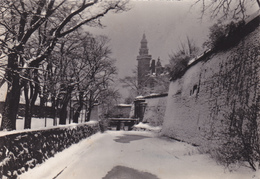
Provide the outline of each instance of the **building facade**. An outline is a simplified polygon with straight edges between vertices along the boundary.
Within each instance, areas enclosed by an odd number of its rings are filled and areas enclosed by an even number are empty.
[[[141,46],[139,50],[139,55],[137,56],[138,66],[137,72],[137,76],[138,82],[137,80],[138,85],[144,84],[150,72],[150,64],[152,57],[153,56],[149,55],[149,51],[148,49],[147,42],[145,34],[143,34],[143,37],[141,41]]]

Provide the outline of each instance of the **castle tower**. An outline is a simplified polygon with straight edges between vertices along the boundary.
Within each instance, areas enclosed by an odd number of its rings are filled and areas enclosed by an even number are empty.
[[[143,85],[145,86],[144,82],[146,81],[147,75],[149,75],[150,71],[150,63],[152,56],[148,54],[148,50],[149,51],[147,46],[147,42],[145,34],[143,34],[143,37],[141,41],[141,46],[139,50],[139,56],[137,56],[138,65],[137,74],[138,81],[138,85]]]

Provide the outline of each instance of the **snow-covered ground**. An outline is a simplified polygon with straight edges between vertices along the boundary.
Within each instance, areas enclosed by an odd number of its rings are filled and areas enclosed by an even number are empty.
[[[156,127],[148,125],[150,124],[140,122],[141,123],[139,123],[136,125],[134,125],[134,129],[139,130],[154,131],[152,132],[159,133],[161,131],[162,127],[160,126],[156,126]]]
[[[42,129],[46,127],[52,127],[53,125],[53,118],[34,118],[33,116],[31,123],[31,129]],[[21,118],[16,120],[16,129],[19,130],[23,130],[24,124],[24,118]],[[67,119],[66,124],[71,124],[72,122]],[[79,123],[86,123],[81,120],[79,120]],[[59,124],[59,118],[57,118],[57,124]]]
[[[126,167],[149,173],[156,176],[160,179],[220,179],[260,179],[260,171],[254,172],[248,168],[244,167],[237,168],[237,170],[230,172],[229,170],[218,164],[206,154],[201,154],[196,147],[190,145],[182,142],[178,142],[167,138],[161,137],[154,133],[146,131],[108,131],[102,134],[98,133],[88,138],[55,155],[54,157],[49,159],[44,163],[19,176],[20,179],[36,178],[39,179],[51,178],[64,179],[80,179],[84,178],[101,179],[105,177],[114,167],[121,168]]]
[[[53,123],[53,118],[34,118],[33,116],[31,123],[31,129],[24,129],[24,119],[25,118],[21,117],[16,120],[16,130],[12,131],[0,131],[0,136],[16,133],[24,132],[26,131],[43,130],[47,130],[51,128],[61,127],[74,126],[79,124],[77,123],[73,123],[68,120],[66,121],[66,125],[61,125],[54,126]],[[83,123],[90,124],[96,123],[98,121],[91,121],[87,122],[79,121],[79,123]],[[57,124],[59,124],[59,118],[57,118]],[[1,115],[0,117],[0,125],[1,123]]]
[[[45,118],[47,119],[41,118],[32,118],[31,124],[31,128],[34,129],[40,129],[45,127],[49,127],[53,126],[53,119],[51,118]],[[16,122],[16,129],[19,130],[23,130],[24,124],[24,118],[19,118],[21,119],[17,119]],[[57,123],[59,122],[58,120],[60,119],[57,119]]]

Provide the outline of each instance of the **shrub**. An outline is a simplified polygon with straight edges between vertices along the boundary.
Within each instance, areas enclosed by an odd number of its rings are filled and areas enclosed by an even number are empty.
[[[184,74],[186,67],[187,69],[188,63],[190,59],[188,56],[175,56],[171,58],[170,63],[170,70],[169,75],[170,73],[171,80],[176,80],[176,79],[181,77]]]
[[[179,51],[169,56],[170,58],[170,64],[168,67],[169,72],[171,79],[172,80],[176,80],[176,79],[181,77],[184,74],[190,60],[195,57],[198,53],[199,49],[192,40],[190,40],[187,36],[187,45],[181,43],[181,47]]]
[[[241,30],[245,23],[244,20],[236,22],[232,21],[228,24],[224,24],[219,21],[219,22],[213,25],[210,29],[209,41],[208,39],[203,45],[204,46],[205,46],[212,49],[221,50],[226,49],[232,46],[240,40],[242,36],[241,34]]]

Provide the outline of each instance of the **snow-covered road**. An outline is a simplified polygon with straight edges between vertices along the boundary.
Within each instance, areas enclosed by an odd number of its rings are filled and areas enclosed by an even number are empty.
[[[99,133],[88,138],[56,155],[37,167],[18,177],[26,179],[30,178],[45,179],[53,178],[62,179],[129,179],[141,178],[142,179],[203,179],[243,179],[250,178],[259,179],[258,172],[252,172],[250,169],[242,167],[236,171],[230,172],[222,166],[216,164],[208,155],[202,154],[195,147],[185,143],[172,140],[162,137],[158,137],[154,134],[149,132],[131,131],[108,131],[103,134]]]

